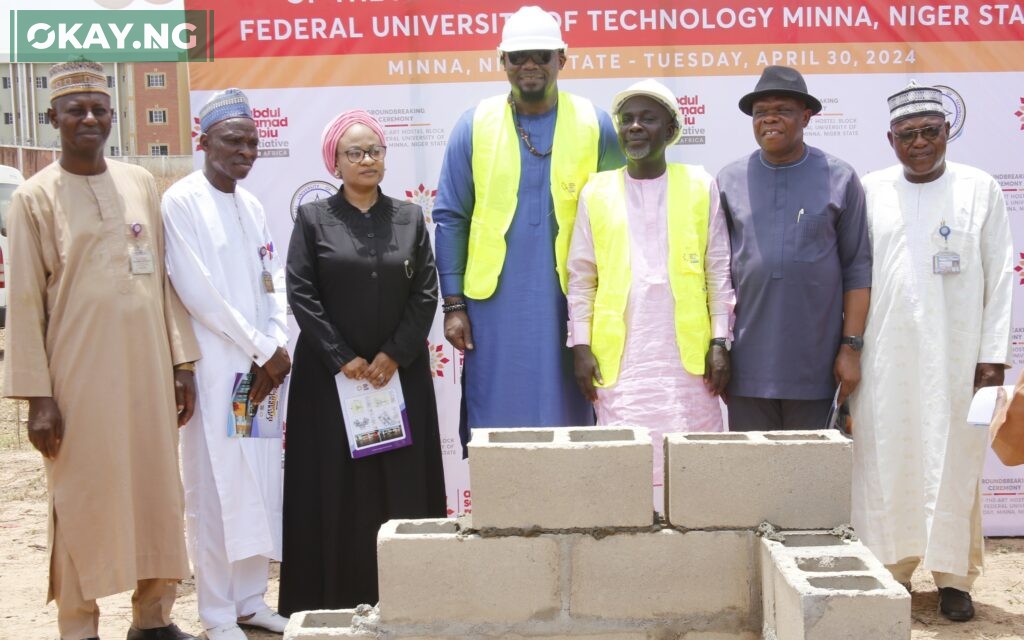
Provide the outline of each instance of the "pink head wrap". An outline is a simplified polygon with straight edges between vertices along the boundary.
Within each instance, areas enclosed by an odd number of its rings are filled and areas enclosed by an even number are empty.
[[[356,124],[361,124],[369,128],[380,140],[381,145],[386,146],[386,142],[384,132],[379,122],[371,115],[365,111],[357,109],[353,109],[341,113],[326,125],[322,133],[322,155],[325,166],[329,174],[335,176],[337,147],[339,140],[350,127]]]

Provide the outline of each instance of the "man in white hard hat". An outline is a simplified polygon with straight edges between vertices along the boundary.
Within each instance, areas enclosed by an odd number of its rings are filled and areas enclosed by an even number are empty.
[[[571,353],[566,347],[566,258],[580,191],[591,172],[619,167],[624,164],[610,117],[586,99],[558,90],[557,77],[565,62],[566,45],[555,17],[536,6],[525,6],[507,19],[498,52],[510,83],[510,92],[484,100],[464,114],[454,126],[446,151],[433,216],[438,225],[435,238],[439,274],[444,303],[446,337],[457,349],[464,349],[462,440],[468,441],[470,427],[593,425],[593,409],[575,389]]]
[[[582,191],[567,262],[569,316],[577,382],[584,396],[594,402],[598,424],[648,427],[655,436],[674,431],[723,431],[723,424],[718,397],[729,380],[729,355],[726,345],[735,298],[731,281],[729,236],[714,180],[701,166],[666,162],[666,150],[680,138],[683,122],[672,90],[655,80],[643,80],[616,95],[611,105],[620,145],[628,160],[626,168],[594,174]],[[654,508],[662,509],[662,454],[656,445],[654,472]]]

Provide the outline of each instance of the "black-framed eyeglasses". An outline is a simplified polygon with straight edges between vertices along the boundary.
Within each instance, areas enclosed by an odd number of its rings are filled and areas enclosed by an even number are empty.
[[[387,147],[382,145],[374,145],[365,149],[357,147],[348,148],[344,152],[345,157],[353,164],[361,163],[366,156],[376,161],[383,159],[386,155]]]
[[[530,50],[528,51],[514,51],[505,53],[507,62],[515,66],[520,66],[526,63],[529,58],[537,65],[544,65],[549,64],[555,52],[551,50]]]
[[[925,127],[901,131],[899,132],[893,131],[893,135],[897,138],[900,143],[906,145],[913,143],[919,134],[927,141],[935,141],[943,131],[944,127],[937,125],[932,125]]]

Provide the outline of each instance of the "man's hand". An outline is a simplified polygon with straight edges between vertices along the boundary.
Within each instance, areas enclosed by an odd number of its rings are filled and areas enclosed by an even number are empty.
[[[29,415],[27,425],[28,438],[35,448],[47,459],[53,459],[57,456],[64,434],[64,427],[60,410],[55,400],[51,397],[31,397],[29,401]]]
[[[996,386],[1004,385],[1005,369],[1004,364],[981,363],[977,363],[974,380],[974,390],[975,394],[981,387]]]
[[[731,376],[731,362],[729,352],[724,346],[717,344],[712,344],[706,354],[704,380],[706,388],[714,396],[719,396],[724,392]]]
[[[281,384],[290,371],[291,367],[290,359],[287,351],[282,347],[278,347],[272,357],[264,363],[263,368],[272,380],[275,387]]]
[[[264,400],[276,386],[264,367],[260,367],[253,362],[250,372],[253,376],[250,387],[249,398],[250,403],[258,404]]]
[[[860,353],[844,343],[840,348],[835,360],[833,370],[835,382],[841,387],[838,399],[838,404],[842,405],[858,386],[861,378]]]
[[[444,314],[444,334],[447,340],[456,348],[462,350],[470,350],[474,349],[470,320],[466,311],[455,311]]]
[[[601,376],[598,363],[589,345],[574,345],[572,349],[574,360],[574,374],[579,388],[584,397],[594,403],[597,399],[596,389],[594,385],[595,380],[600,384],[604,384]]]
[[[386,353],[380,352],[375,357],[365,371],[365,378],[376,388],[380,388],[388,383],[398,367],[397,363]]]
[[[346,378],[355,380],[364,379],[368,364],[365,359],[357,356],[344,365],[340,371]]]
[[[176,407],[178,419],[178,426],[181,427],[188,423],[194,413],[196,394],[194,376],[194,372],[187,370],[174,370],[174,380]]]

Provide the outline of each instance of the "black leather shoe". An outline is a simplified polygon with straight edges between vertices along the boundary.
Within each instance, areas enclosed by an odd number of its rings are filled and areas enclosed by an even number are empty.
[[[970,594],[966,592],[950,587],[939,588],[940,611],[944,617],[952,621],[963,622],[971,620],[974,616],[975,612]]]
[[[174,623],[167,626],[149,629],[139,629],[132,626],[127,633],[126,640],[198,640],[198,638],[183,631]]]

